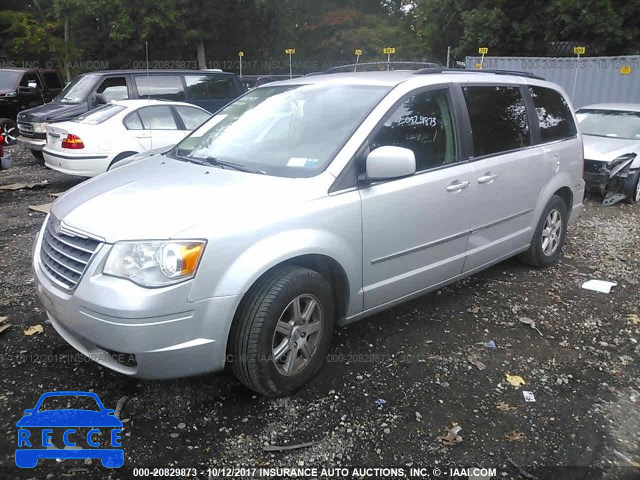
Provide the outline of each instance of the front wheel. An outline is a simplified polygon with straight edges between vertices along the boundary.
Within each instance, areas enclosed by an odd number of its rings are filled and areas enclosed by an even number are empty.
[[[334,304],[331,287],[320,274],[310,269],[294,266],[287,266],[276,270],[264,276],[251,289],[241,303],[232,326],[229,339],[228,357],[233,373],[239,381],[249,388],[265,396],[276,397],[289,394],[311,380],[321,367],[329,347],[335,323]]]
[[[555,263],[559,257],[565,240],[568,218],[568,213],[566,205],[564,201],[560,196],[553,195],[547,204],[540,218],[533,236],[529,249],[518,257],[524,262],[535,267],[541,268],[549,266]]]
[[[640,203],[640,168],[630,179],[631,188],[628,195],[625,199],[626,203],[635,204]]]

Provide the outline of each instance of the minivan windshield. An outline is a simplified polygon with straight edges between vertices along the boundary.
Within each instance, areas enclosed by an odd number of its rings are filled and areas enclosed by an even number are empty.
[[[82,75],[84,76],[79,76],[74,79],[68,84],[65,87],[58,95],[55,100],[62,103],[71,103],[75,104],[85,102],[91,91],[95,85],[97,80],[97,75]]]
[[[609,110],[595,109],[580,109],[576,114],[581,132],[587,135],[604,136],[614,138],[627,139],[640,140],[640,112],[630,111]]]
[[[177,145],[173,152],[175,157],[199,163],[221,164],[225,162],[244,169],[275,176],[292,177],[311,177],[323,171],[365,118],[388,92],[391,87],[381,86],[323,83],[306,85],[281,85],[256,88],[225,107]]]
[[[21,74],[20,72],[6,71],[2,71],[4,72],[0,72],[0,90],[11,90],[15,89],[18,84]]]

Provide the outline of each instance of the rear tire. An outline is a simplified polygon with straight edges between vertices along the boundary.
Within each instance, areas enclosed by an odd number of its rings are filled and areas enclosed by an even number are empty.
[[[631,185],[632,187],[629,192],[629,195],[625,198],[625,202],[631,204],[635,204],[640,203],[640,168],[630,180]]]
[[[42,151],[32,150],[30,150],[31,154],[33,155],[36,160],[36,163],[39,165],[44,166],[45,164],[44,156]]]
[[[568,218],[568,213],[566,205],[564,201],[561,197],[554,195],[550,199],[542,213],[534,233],[529,249],[519,256],[520,260],[529,265],[538,268],[542,268],[547,267],[555,263],[559,258],[565,240]]]
[[[228,342],[229,363],[236,378],[247,387],[265,396],[274,397],[287,395],[309,382],[321,367],[328,351],[335,323],[335,310],[331,286],[320,274],[312,270],[296,266],[285,266],[268,273],[253,286],[242,300],[231,329]]]

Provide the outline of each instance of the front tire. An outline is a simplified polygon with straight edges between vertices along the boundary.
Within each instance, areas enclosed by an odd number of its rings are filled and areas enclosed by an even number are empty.
[[[519,257],[523,262],[537,268],[542,268],[547,267],[555,263],[559,258],[565,240],[568,220],[568,211],[565,202],[560,196],[553,195],[547,204],[540,218],[534,233],[529,249]]]
[[[31,153],[35,158],[38,165],[44,166],[45,164],[44,156],[42,151],[34,150],[30,150]]]
[[[286,266],[269,273],[259,280],[250,290],[242,301],[230,332],[228,353],[232,370],[237,379],[247,387],[265,396],[274,397],[287,395],[309,382],[321,367],[329,347],[335,323],[335,309],[331,287],[321,274],[309,269],[295,266]]]
[[[629,195],[625,198],[626,203],[635,204],[640,203],[640,168],[630,180],[631,188],[629,191]]]

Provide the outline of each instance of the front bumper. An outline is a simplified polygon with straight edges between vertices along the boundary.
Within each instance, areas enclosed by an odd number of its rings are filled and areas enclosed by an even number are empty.
[[[156,289],[142,288],[129,281],[103,275],[101,270],[111,246],[106,244],[100,247],[74,292],[64,291],[50,281],[40,264],[41,233],[36,241],[32,259],[37,295],[44,306],[51,324],[68,343],[84,355],[104,366],[126,375],[150,379],[175,378],[223,370],[225,363],[227,338],[239,296],[213,297],[195,302],[188,301],[191,282]]]
[[[17,142],[20,147],[30,150],[37,151],[42,151],[46,145],[46,138],[41,139],[37,138],[33,138],[27,137],[21,135],[17,138]]]

